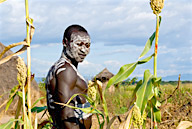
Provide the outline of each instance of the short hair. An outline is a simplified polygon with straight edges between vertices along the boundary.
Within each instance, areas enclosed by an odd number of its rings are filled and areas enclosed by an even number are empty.
[[[66,38],[69,42],[71,38],[71,34],[74,32],[84,32],[88,34],[89,35],[86,29],[83,27],[79,25],[73,24],[75,25],[72,25],[66,28],[66,29],[63,36],[63,40],[66,44]]]

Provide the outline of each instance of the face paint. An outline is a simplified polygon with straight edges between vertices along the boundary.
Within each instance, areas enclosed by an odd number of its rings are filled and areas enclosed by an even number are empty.
[[[89,35],[85,34],[87,33],[78,32],[74,32],[73,34],[72,32],[71,38],[71,42],[70,40],[69,46],[66,47],[66,52],[68,55],[69,56],[74,59],[78,62],[82,62],[88,53],[89,53],[90,49],[90,39]]]

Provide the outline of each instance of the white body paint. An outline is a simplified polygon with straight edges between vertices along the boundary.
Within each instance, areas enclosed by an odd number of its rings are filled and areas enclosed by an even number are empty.
[[[87,54],[89,53],[90,49],[91,48],[86,46],[90,46],[90,39],[89,35],[85,34],[87,35],[84,34],[82,35],[78,33],[72,33],[71,37],[71,41],[73,42],[71,42],[69,47],[66,47],[66,51],[67,55],[71,57],[71,58],[76,60],[78,62],[82,62]],[[83,55],[85,56],[82,56]]]
[[[57,75],[61,72],[67,69],[60,66],[63,66],[66,62],[69,63],[74,70],[75,72],[76,70],[77,75],[83,80],[86,82],[86,81],[83,76],[80,75],[75,66],[65,59],[66,58],[61,57],[50,69],[48,75],[46,79],[46,83],[49,84],[50,80],[52,80],[55,74],[56,75]]]

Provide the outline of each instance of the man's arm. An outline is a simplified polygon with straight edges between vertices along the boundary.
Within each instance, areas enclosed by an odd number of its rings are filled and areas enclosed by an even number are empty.
[[[56,78],[57,80],[57,86],[56,91],[57,95],[57,101],[61,102],[62,103],[66,103],[71,97],[74,93],[73,94],[73,90],[76,85],[77,78],[77,74],[75,70],[70,66],[71,65],[67,63],[62,67],[66,70],[64,70],[59,73],[58,74]],[[71,120],[71,119],[73,120],[75,118],[74,111],[73,109],[66,107],[65,107],[61,110],[60,115],[60,120],[61,118],[59,125],[63,127],[60,128],[65,128],[69,129],[73,128],[74,129],[79,129],[79,125],[73,122],[67,122]]]

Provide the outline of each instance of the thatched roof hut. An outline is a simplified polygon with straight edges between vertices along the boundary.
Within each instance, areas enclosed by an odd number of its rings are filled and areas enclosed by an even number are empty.
[[[0,98],[0,104],[1,104],[6,100],[8,99],[9,95],[9,93],[14,86],[18,85],[17,76],[17,72],[18,72],[16,67],[17,63],[17,56],[14,56],[7,62],[0,65],[0,95],[2,95],[4,96]],[[32,82],[31,88],[32,86],[32,94],[31,92],[32,98],[32,103],[37,99],[39,98],[39,92],[37,92],[39,89],[38,85],[34,79]],[[15,98],[14,102],[10,105],[10,110],[15,110],[17,105],[17,102],[16,102],[18,98]],[[0,42],[0,53],[4,50],[5,46]],[[8,51],[7,51],[3,57],[7,56],[14,53],[10,50]],[[1,107],[0,111],[4,110]],[[2,94],[6,93],[5,94],[5,95]]]
[[[103,70],[93,78],[93,82],[95,79],[100,81],[104,83],[105,82],[109,80],[110,78],[114,76],[115,75],[110,72],[109,71],[106,67],[104,70]]]

